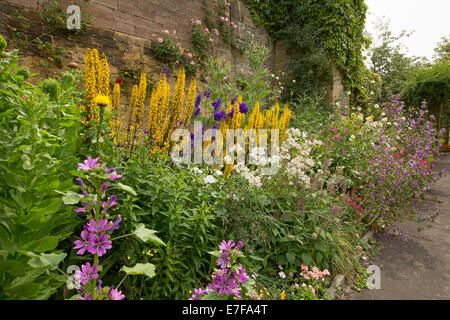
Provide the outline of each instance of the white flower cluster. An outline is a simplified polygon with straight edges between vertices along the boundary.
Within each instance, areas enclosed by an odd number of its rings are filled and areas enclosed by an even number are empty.
[[[297,128],[292,128],[287,131],[287,138],[281,147],[281,158],[284,162],[283,168],[289,177],[301,180],[308,186],[310,183],[310,178],[308,177],[308,173],[315,164],[314,160],[310,156],[313,147],[324,144],[320,141],[315,139],[307,139],[307,134],[301,131]]]

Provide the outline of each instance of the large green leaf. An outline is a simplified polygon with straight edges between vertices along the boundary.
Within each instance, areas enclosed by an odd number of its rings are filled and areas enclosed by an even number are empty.
[[[48,254],[42,253],[39,255],[37,255],[32,252],[27,252],[26,255],[32,258],[28,261],[29,265],[34,268],[40,268],[47,267],[51,269],[52,270],[56,269],[59,263],[66,257],[66,253],[60,253],[58,254],[54,253],[50,253]]]
[[[58,245],[59,239],[58,237],[54,236],[48,236],[40,239],[29,242],[24,244],[21,249],[28,250],[35,252],[43,252],[48,251],[54,249]]]
[[[62,199],[65,205],[73,205],[78,203],[83,197],[83,195],[77,193],[72,191],[67,191],[65,195]]]
[[[124,266],[119,270],[125,272],[130,275],[145,275],[151,278],[155,276],[155,266],[152,264],[148,263],[142,264],[143,263],[138,263],[133,267],[128,267]]]
[[[166,245],[160,238],[155,235],[156,231],[154,230],[147,229],[144,225],[145,224],[139,224],[134,232],[135,235],[140,239],[145,242],[150,241],[164,246]]]

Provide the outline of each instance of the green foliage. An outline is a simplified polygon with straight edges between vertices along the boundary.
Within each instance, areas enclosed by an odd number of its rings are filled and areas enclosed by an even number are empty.
[[[62,207],[62,196],[54,190],[66,191],[72,189],[72,178],[69,171],[77,161],[79,123],[80,119],[77,104],[79,95],[73,86],[62,86],[63,90],[51,97],[43,91],[42,85],[33,87],[25,80],[30,76],[29,72],[19,68],[17,51],[13,51],[0,58],[0,208],[2,214],[0,221],[0,299],[46,299],[68,279],[54,271],[66,255],[58,250],[59,243],[70,235],[76,224],[72,210]]]
[[[368,41],[363,34],[367,9],[364,0],[351,1],[347,0],[334,0],[330,1],[318,0],[297,1],[293,0],[276,1],[266,0],[246,0],[255,22],[264,26],[274,40],[283,39],[287,41],[291,48],[296,49],[301,38],[300,53],[310,56],[301,63],[293,74],[294,79],[300,79],[304,73],[313,73],[315,69],[323,70],[326,66],[325,59],[328,54],[332,61],[344,73],[344,85],[348,89],[361,87],[363,79],[363,65],[362,48],[368,45]],[[310,69],[307,63],[308,59],[313,63]],[[324,73],[318,72],[318,79],[322,77]]]
[[[382,79],[381,98],[390,98],[395,94],[399,94],[412,72],[424,63],[416,57],[409,57],[402,51],[403,47],[397,42],[400,40],[411,35],[404,30],[398,35],[394,35],[389,29],[389,21],[379,20],[376,25],[378,42],[374,42],[368,51],[369,62],[371,71],[379,75]],[[366,89],[362,93],[368,93]]]
[[[52,31],[59,29],[63,29],[76,34],[81,34],[87,31],[88,27],[92,24],[93,15],[88,13],[89,11],[89,0],[83,0],[82,8],[80,8],[81,18],[81,28],[77,29],[69,30],[66,25],[68,14],[63,11],[60,1],[54,0],[51,0],[41,3],[42,9],[40,13],[41,19],[50,26]]]
[[[140,224],[134,232],[141,238],[152,240],[161,245],[151,260],[157,270],[155,278],[145,280],[146,286],[140,286],[142,296],[151,299],[184,299],[190,290],[203,280],[211,264],[211,258],[208,253],[215,248],[222,239],[217,216],[214,208],[218,193],[213,186],[207,184],[193,172],[179,167],[172,167],[167,159],[150,159],[145,156],[131,158],[127,163],[123,180],[129,185],[133,185],[137,193],[138,198],[129,214],[129,218]],[[126,243],[120,245],[124,249],[118,249],[132,251],[131,260],[140,255],[143,248],[139,246],[135,250]],[[142,225],[158,231],[158,238],[152,233],[144,230]],[[130,282],[124,281],[125,287],[133,286]]]

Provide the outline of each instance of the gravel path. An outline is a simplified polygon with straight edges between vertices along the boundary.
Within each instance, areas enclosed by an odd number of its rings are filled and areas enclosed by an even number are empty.
[[[390,234],[377,235],[382,244],[380,252],[368,263],[379,266],[381,271],[381,289],[364,290],[360,292],[352,292],[343,296],[344,300],[406,300],[415,299],[419,300],[430,299],[450,299],[450,173],[432,185],[429,194],[429,199],[439,199],[439,202],[434,200],[427,200],[411,205],[419,212],[424,212],[426,216],[438,209],[440,213],[431,228],[418,231],[418,223],[404,218],[399,224],[400,236]],[[450,153],[441,156],[441,160],[436,164],[435,169],[440,170],[446,168],[450,171]]]

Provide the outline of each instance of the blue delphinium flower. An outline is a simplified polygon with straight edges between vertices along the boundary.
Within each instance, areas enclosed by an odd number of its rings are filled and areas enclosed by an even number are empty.
[[[223,111],[217,111],[214,116],[214,120],[217,121],[221,121],[225,116],[225,112]]]
[[[218,98],[217,101],[212,103],[212,105],[215,111],[216,111],[220,108],[221,102],[221,98]]]
[[[241,103],[239,106],[239,111],[244,114],[246,114],[248,112],[248,108],[246,104],[245,103]]]

